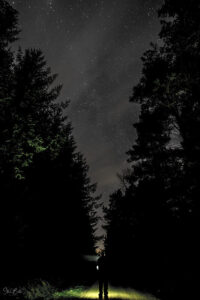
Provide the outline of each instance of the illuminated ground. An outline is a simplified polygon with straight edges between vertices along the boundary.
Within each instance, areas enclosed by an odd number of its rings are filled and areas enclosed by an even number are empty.
[[[73,289],[65,290],[64,291],[55,293],[54,296],[55,299],[62,299],[75,298],[94,299],[98,299],[98,284],[96,283],[88,289],[84,289],[83,287],[78,287]],[[126,288],[126,289],[121,288],[121,287],[117,288],[109,285],[109,293],[108,295],[110,299],[122,299],[143,300],[158,300],[158,299],[148,294],[141,293],[133,289]]]

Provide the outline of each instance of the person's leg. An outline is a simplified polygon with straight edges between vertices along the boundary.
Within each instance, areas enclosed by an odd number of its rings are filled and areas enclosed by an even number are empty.
[[[99,278],[99,299],[102,299],[103,291],[103,282],[102,278]]]
[[[108,280],[106,279],[104,279],[104,295],[105,299],[108,299]]]

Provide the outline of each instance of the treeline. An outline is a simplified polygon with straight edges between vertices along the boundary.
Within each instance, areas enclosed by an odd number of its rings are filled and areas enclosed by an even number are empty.
[[[11,52],[11,43],[17,40],[19,32],[18,25],[18,13],[4,0],[0,0],[0,234],[1,244],[0,249],[1,283],[19,279],[64,277],[69,280],[77,276],[81,276],[82,254],[93,254],[95,245],[94,228],[96,217],[94,207],[98,198],[94,198],[95,185],[91,184],[88,175],[88,167],[81,153],[77,151],[70,123],[64,115],[68,102],[57,104],[61,86],[56,86],[54,82],[57,76],[52,73],[46,62],[43,54],[40,50],[32,49],[20,50],[16,53]]]
[[[121,284],[122,280],[136,287],[152,291],[163,299],[192,299],[198,286],[199,260],[200,251],[199,242],[200,214],[200,103],[200,7],[199,0],[165,0],[159,12],[161,23],[160,44],[152,44],[149,50],[142,56],[143,66],[142,76],[137,86],[133,90],[133,94],[130,101],[141,105],[139,120],[134,126],[137,132],[137,139],[128,153],[129,169],[121,175],[122,186],[110,196],[110,208],[105,210],[107,223],[106,250],[111,262],[113,272],[111,278]]]

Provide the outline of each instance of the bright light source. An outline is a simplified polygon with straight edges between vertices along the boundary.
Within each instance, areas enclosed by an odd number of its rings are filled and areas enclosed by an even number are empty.
[[[98,258],[98,256],[96,255],[84,255],[82,256],[84,260],[91,262],[96,262]]]
[[[99,266],[97,264],[96,269],[99,270]]]

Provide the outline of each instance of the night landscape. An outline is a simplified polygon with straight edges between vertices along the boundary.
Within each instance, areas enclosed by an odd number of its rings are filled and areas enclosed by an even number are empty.
[[[194,300],[199,298],[198,293],[200,262],[199,230],[200,226],[200,24],[200,0],[0,0],[0,215],[0,299],[21,300],[113,299],[146,300]]]

